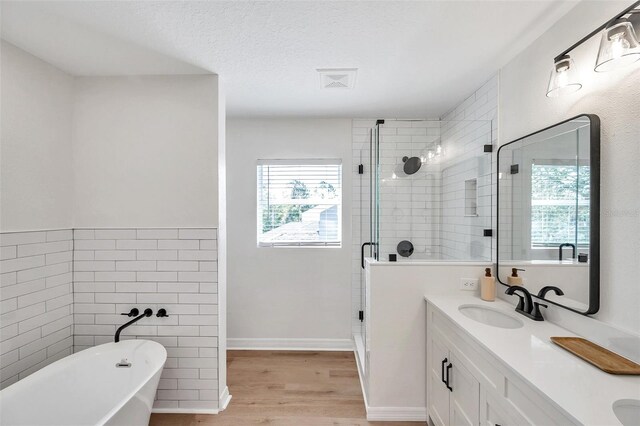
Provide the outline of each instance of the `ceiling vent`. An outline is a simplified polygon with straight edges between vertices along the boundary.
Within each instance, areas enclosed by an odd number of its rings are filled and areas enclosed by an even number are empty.
[[[320,76],[321,87],[324,89],[354,89],[357,71],[357,68],[339,68],[337,69],[317,69]]]

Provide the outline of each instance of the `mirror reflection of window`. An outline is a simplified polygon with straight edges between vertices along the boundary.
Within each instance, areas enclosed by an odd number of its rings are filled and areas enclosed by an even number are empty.
[[[590,166],[586,164],[577,165],[568,161],[554,160],[534,160],[531,171],[531,249],[540,248],[557,247],[561,244],[572,243],[579,247],[589,247],[589,222]]]

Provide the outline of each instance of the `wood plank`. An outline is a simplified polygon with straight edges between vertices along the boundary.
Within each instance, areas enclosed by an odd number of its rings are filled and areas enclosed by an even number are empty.
[[[184,414],[153,414],[149,426],[187,426],[268,424],[285,426],[294,425],[355,425],[414,426],[420,424],[415,422],[367,422],[364,404],[354,354],[349,352],[299,351],[227,351],[228,385],[233,398],[227,409],[218,415]]]

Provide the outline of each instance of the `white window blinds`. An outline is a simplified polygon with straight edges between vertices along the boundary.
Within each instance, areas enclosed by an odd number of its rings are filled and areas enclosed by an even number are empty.
[[[342,199],[341,174],[342,169],[340,160],[259,160],[257,167],[257,236],[259,246],[341,246]]]

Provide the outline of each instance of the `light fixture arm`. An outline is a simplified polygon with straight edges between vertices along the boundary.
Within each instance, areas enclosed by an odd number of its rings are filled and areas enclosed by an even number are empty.
[[[557,62],[562,59],[563,56],[567,55],[576,48],[606,28],[611,24],[625,15],[632,13],[640,13],[640,9],[636,11],[635,9],[640,6],[640,0],[634,3],[623,11],[612,18],[581,39],[564,51],[554,58],[554,62]]]

